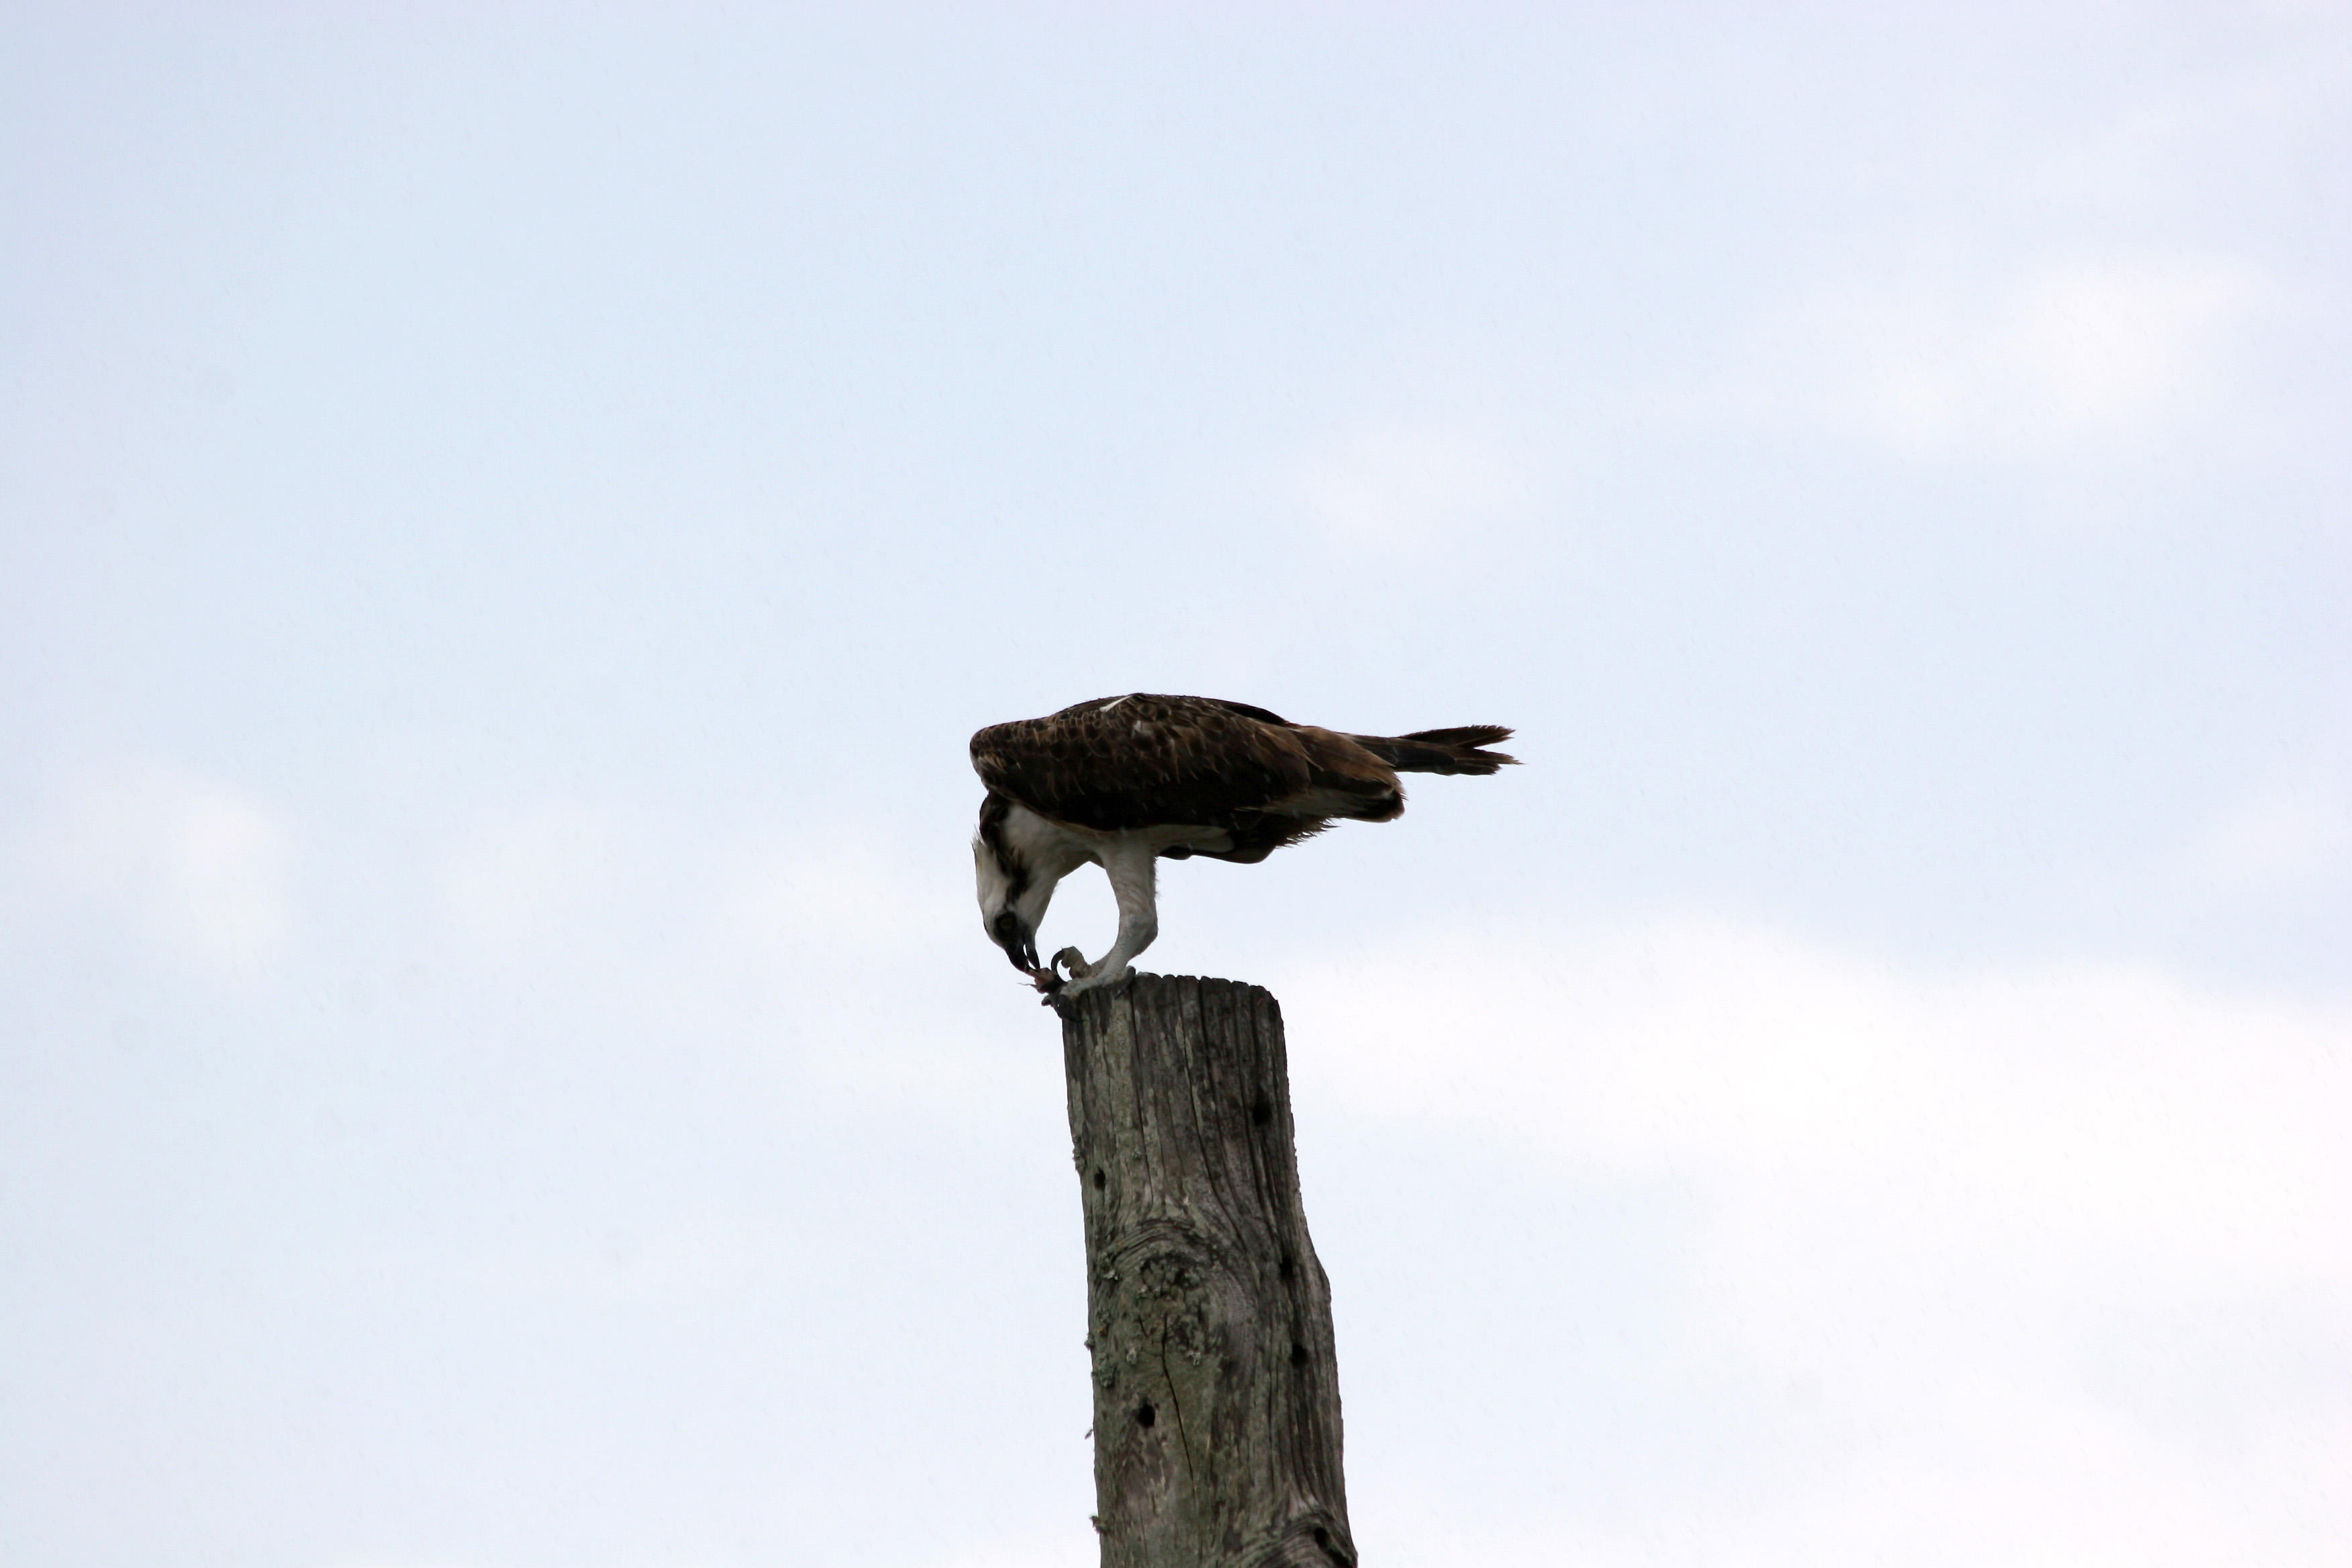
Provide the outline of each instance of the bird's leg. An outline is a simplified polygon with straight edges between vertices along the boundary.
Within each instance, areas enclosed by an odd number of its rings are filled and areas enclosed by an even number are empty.
[[[1087,964],[1076,949],[1066,949],[1055,956],[1055,963],[1068,969],[1073,977],[1058,994],[1064,997],[1119,981],[1129,973],[1129,963],[1151,944],[1157,934],[1155,866],[1156,852],[1146,844],[1122,845],[1103,851],[1100,861],[1111,884],[1119,910],[1118,933],[1112,948],[1096,962]]]

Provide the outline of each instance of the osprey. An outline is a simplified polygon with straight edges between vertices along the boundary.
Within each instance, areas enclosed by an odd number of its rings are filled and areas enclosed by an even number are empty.
[[[1078,704],[1045,718],[993,725],[973,735],[972,762],[987,789],[973,846],[981,907],[987,933],[1051,1001],[1115,982],[1156,936],[1155,860],[1202,855],[1247,865],[1321,831],[1335,819],[1388,821],[1402,814],[1399,772],[1490,774],[1517,759],[1480,748],[1509,739],[1513,731],[1491,724],[1425,731],[1397,737],[1353,735],[1291,722],[1262,708],[1196,697],[1137,693]],[[1113,947],[1090,964],[1074,946],[1040,963],[1034,936],[1058,880],[1089,860],[1104,868],[1118,904],[1119,925]]]

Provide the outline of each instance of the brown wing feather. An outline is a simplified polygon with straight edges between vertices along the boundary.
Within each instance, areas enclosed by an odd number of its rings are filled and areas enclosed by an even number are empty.
[[[987,786],[1051,818],[1097,830],[1119,830],[1164,824],[1192,824],[1236,828],[1255,824],[1267,807],[1304,790],[1324,768],[1307,735],[1266,710],[1201,698],[1139,693],[1078,704],[1045,718],[994,725],[971,739],[972,763]]]

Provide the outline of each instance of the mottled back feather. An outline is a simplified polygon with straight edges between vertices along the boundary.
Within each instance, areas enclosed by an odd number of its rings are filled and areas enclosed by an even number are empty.
[[[974,766],[991,792],[1065,824],[1107,832],[1172,825],[1214,826],[1232,835],[1232,848],[1197,852],[1247,862],[1318,831],[1332,817],[1383,822],[1402,814],[1404,797],[1396,773],[1491,773],[1516,759],[1479,748],[1509,738],[1508,728],[1473,725],[1393,737],[1355,736],[1288,721],[1263,708],[1198,697],[1136,693],[1077,704],[1045,718],[995,725],[977,732],[971,744]]]
[[[1318,769],[1300,730],[1265,710],[1199,698],[1141,693],[1078,704],[1045,718],[995,725],[979,731],[971,742],[973,765],[988,787],[1049,818],[1108,832],[1171,823],[1238,828],[1274,804],[1307,789]]]

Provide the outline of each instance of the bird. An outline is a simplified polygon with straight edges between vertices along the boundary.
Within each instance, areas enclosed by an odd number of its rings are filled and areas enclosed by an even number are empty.
[[[972,846],[984,931],[1052,1005],[1120,981],[1157,934],[1156,862],[1200,856],[1248,865],[1323,831],[1335,820],[1389,822],[1404,810],[1399,773],[1491,775],[1517,759],[1486,748],[1511,738],[1509,727],[1475,724],[1389,737],[1353,734],[1293,722],[1264,708],[1222,700],[1139,692],[1078,703],[1045,717],[991,725],[971,737],[971,759],[986,790]],[[1112,946],[1091,963],[1074,945],[1040,963],[1035,934],[1059,880],[1089,861],[1104,868],[1117,900],[1119,924]]]

